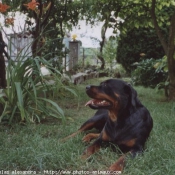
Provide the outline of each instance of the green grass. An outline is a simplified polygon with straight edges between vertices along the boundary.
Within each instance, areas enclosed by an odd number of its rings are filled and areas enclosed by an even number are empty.
[[[110,165],[115,162],[120,155],[112,151],[111,147],[103,148],[98,152],[85,161],[80,158],[83,151],[87,145],[81,141],[84,134],[81,134],[65,142],[61,142],[61,139],[65,137],[78,129],[81,124],[93,115],[95,111],[83,105],[89,100],[84,91],[86,84],[97,84],[105,78],[90,80],[76,87],[79,98],[71,97],[62,98],[59,103],[64,111],[67,119],[65,123],[60,123],[60,121],[52,118],[44,121],[39,124],[32,124],[24,126],[20,125],[13,125],[12,127],[0,125],[0,170],[31,170],[36,171],[51,170],[55,171],[60,170],[72,170],[70,171],[79,170],[89,171],[96,170],[107,170]],[[128,161],[125,169],[123,173],[125,175],[174,175],[175,173],[175,119],[175,103],[171,102],[166,102],[163,98],[162,94],[157,93],[156,90],[140,87],[135,87],[139,97],[142,102],[150,111],[154,121],[154,126],[149,139],[146,145],[146,149],[143,155],[133,159],[128,158]]]

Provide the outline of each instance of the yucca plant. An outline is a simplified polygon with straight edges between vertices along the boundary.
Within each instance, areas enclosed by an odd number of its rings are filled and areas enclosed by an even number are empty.
[[[70,88],[65,87],[61,80],[61,75],[59,71],[54,69],[50,62],[43,58],[36,57],[38,58],[29,58],[25,60],[19,59],[17,63],[12,60],[10,60],[7,67],[7,88],[3,90],[3,94],[0,94],[0,103],[3,107],[3,111],[0,117],[0,122],[4,121],[8,121],[9,125],[15,122],[40,122],[42,118],[51,117],[59,118],[64,120],[64,113],[60,106],[52,100],[47,97],[47,93],[55,89],[55,85],[53,83],[57,86],[56,90],[63,88],[75,94],[75,92]],[[54,77],[58,77],[51,83],[44,78],[46,77],[41,74],[40,63],[46,66]]]

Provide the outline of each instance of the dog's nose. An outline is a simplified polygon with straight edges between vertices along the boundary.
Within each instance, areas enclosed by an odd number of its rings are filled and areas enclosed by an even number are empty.
[[[91,87],[91,85],[87,85],[89,86],[86,86],[86,90],[89,90]]]

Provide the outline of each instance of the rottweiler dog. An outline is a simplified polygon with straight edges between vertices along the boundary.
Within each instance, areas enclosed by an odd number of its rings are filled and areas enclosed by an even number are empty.
[[[103,142],[111,143],[119,147],[122,152],[126,154],[123,154],[115,163],[110,166],[109,170],[114,171],[121,171],[123,170],[127,153],[130,153],[133,158],[139,153],[143,153],[145,143],[148,138],[153,126],[153,121],[148,110],[142,104],[139,100],[136,92],[131,85],[119,79],[108,79],[100,84],[99,86],[89,85],[86,88],[86,92],[88,96],[92,99],[85,104],[93,109],[96,109],[97,111],[93,117],[88,120],[81,126],[79,130],[66,138],[66,139],[74,136],[81,132],[89,130],[95,128],[101,132],[97,133],[90,133],[86,135],[83,139],[84,142],[89,142],[93,139],[96,139],[84,152],[82,156],[84,158],[88,157],[94,153],[99,150]]]

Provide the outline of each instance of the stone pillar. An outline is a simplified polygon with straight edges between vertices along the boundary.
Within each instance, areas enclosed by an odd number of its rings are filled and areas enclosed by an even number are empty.
[[[78,61],[80,53],[80,42],[78,41],[70,41],[69,44],[69,52],[70,50],[69,55],[69,70],[71,70],[77,63],[78,65]]]
[[[64,47],[63,50],[64,53],[63,62],[64,71],[68,71],[69,69],[69,53],[68,55],[69,51],[69,43],[71,40],[71,36],[69,32],[66,32],[66,34],[63,40]]]

